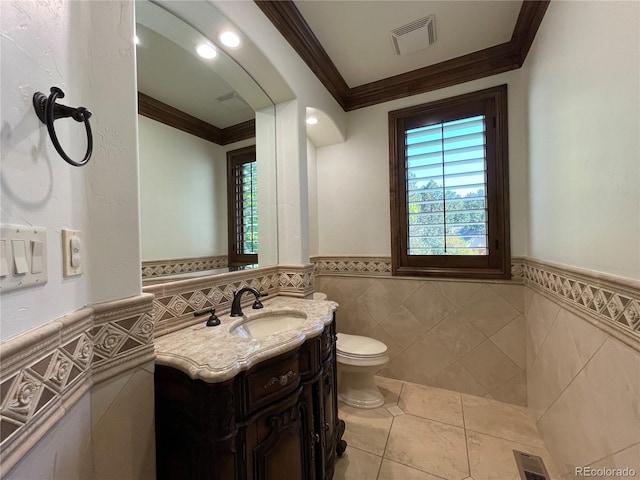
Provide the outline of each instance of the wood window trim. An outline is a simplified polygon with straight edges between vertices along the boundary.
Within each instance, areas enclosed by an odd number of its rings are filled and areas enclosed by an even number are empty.
[[[238,253],[236,248],[236,244],[238,233],[236,228],[237,222],[236,223],[235,192],[233,186],[235,183],[234,170],[236,166],[251,162],[256,160],[256,149],[255,144],[244,148],[234,150],[227,152],[227,199],[228,221],[228,265],[232,269],[258,263],[258,255]]]
[[[510,248],[508,160],[507,85],[502,85],[480,91],[389,112],[390,179],[392,274],[398,276],[417,276],[488,279],[510,279]],[[456,111],[463,114],[471,105],[485,104],[495,119],[495,128],[487,129],[487,198],[489,213],[488,223],[490,254],[486,257],[456,256],[434,256],[427,259],[416,256],[409,259],[407,253],[406,185],[404,131],[404,123],[410,119],[418,117],[427,118],[434,115],[442,116],[442,112]],[[492,149],[496,154],[489,158]]]

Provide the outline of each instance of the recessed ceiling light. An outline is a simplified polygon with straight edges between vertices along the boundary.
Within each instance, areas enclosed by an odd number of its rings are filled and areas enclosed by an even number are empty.
[[[235,33],[229,30],[222,32],[219,36],[220,41],[226,46],[233,48],[239,47],[240,43],[240,37]]]
[[[306,123],[309,125],[314,125],[318,123],[318,118],[313,116],[311,116],[306,119]]]
[[[207,43],[202,43],[197,46],[196,51],[200,56],[206,59],[214,59],[217,55],[217,51],[211,44]]]

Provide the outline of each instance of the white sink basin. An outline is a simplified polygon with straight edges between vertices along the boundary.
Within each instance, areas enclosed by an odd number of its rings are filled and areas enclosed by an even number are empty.
[[[303,325],[307,318],[306,313],[293,311],[291,312],[268,312],[251,317],[241,324],[232,329],[232,333],[239,335],[246,338],[260,338],[292,330],[297,330]]]

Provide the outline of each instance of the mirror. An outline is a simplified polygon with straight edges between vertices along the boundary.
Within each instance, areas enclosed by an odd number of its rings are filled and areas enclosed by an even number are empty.
[[[136,29],[139,106],[139,147],[141,232],[143,285],[229,271],[229,245],[254,244],[242,237],[250,222],[241,224],[235,237],[229,235],[228,220],[231,211],[245,212],[248,218],[255,217],[256,203],[259,235],[258,266],[277,265],[277,227],[275,189],[275,107],[267,95],[243,69],[217,45],[216,31],[230,24],[214,6],[206,2],[154,2],[136,1]],[[239,205],[228,192],[227,157],[235,152],[251,150],[255,146],[256,169],[247,169],[257,173],[257,179],[244,179],[244,192],[237,194]],[[199,30],[180,17],[189,3],[199,11],[192,13],[212,30]],[[202,58],[195,50],[206,44],[211,58]],[[258,190],[246,191],[253,184]]]

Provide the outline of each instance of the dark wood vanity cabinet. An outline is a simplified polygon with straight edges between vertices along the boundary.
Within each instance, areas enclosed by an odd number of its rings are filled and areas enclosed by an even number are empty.
[[[225,382],[211,383],[192,379],[177,369],[158,365],[155,374],[155,396],[157,475],[158,480],[213,479],[228,480],[330,480],[333,476],[337,452],[341,455],[346,444],[341,439],[344,427],[337,414],[335,327],[333,321],[319,336],[308,340],[300,347],[263,362]]]

